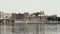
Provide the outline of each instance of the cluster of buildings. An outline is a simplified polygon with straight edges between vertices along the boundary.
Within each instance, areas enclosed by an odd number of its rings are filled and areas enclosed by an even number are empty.
[[[41,12],[38,12],[30,14],[26,12],[24,13],[17,13],[19,14],[15,13],[10,13],[12,14],[8,13],[0,12],[0,19],[12,19],[18,21],[44,21],[51,20],[51,17],[56,18],[58,16],[56,15],[50,15],[52,16],[45,15],[44,11],[39,11]],[[49,20],[49,18],[50,18],[50,19]]]

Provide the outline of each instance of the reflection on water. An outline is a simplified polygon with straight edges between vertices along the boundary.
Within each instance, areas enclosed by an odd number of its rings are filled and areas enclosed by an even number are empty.
[[[17,23],[19,24],[9,25],[5,25],[7,24],[1,25],[0,24],[1,29],[0,27],[0,33],[3,34],[59,34],[60,32],[60,24],[21,24]]]

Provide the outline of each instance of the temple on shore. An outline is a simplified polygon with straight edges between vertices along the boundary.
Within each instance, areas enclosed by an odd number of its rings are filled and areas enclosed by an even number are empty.
[[[57,15],[53,15],[49,16],[44,13],[44,11],[39,11],[41,12],[37,12],[30,14],[28,12],[22,13],[17,13],[19,14],[15,13],[10,13],[12,14],[8,13],[0,12],[0,23],[2,22],[6,23],[5,22],[7,23],[14,22],[27,22],[25,21],[30,22],[40,22],[53,21],[60,21],[60,17],[57,17]]]

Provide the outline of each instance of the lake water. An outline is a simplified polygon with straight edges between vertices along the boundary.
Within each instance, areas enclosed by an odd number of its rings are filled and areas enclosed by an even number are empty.
[[[0,33],[3,34],[60,34],[60,24],[19,24],[9,25],[3,24],[5,25],[0,25]]]

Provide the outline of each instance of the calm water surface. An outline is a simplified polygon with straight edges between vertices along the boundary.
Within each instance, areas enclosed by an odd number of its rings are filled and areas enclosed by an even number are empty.
[[[60,24],[19,24],[9,25],[3,24],[5,25],[0,25],[0,33],[3,34],[60,34]]]

